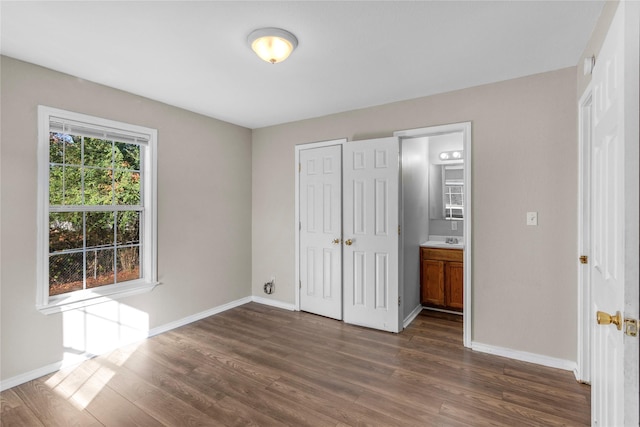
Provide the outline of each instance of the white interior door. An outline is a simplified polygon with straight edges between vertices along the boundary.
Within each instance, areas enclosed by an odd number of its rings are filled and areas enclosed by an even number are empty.
[[[398,333],[401,329],[398,315],[399,305],[398,280],[399,248],[398,244],[399,208],[399,141],[397,137],[391,137],[372,140],[349,142],[344,145],[343,185],[344,203],[344,235],[344,318],[345,322]]]
[[[299,182],[300,238],[300,309],[305,311],[337,319],[342,319],[342,248],[340,243],[342,228],[342,149],[340,145],[306,149],[300,152]]]
[[[617,12],[604,43],[593,72],[593,128],[591,152],[591,256],[589,261],[592,289],[592,313],[604,312],[613,315],[624,312],[624,274],[625,270],[624,251],[624,152],[624,91],[623,80],[624,36],[623,15]],[[623,426],[624,377],[623,360],[624,351],[623,332],[614,325],[609,323],[606,315],[600,314],[599,326],[593,318],[592,327],[592,424],[599,426]]]

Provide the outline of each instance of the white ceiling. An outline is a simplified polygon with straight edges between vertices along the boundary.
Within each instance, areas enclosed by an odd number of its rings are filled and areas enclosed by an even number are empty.
[[[77,2],[0,2],[2,54],[250,128],[256,128],[460,89],[577,65],[605,1],[475,1],[407,1],[373,2],[358,1],[224,2],[205,1]],[[281,27],[294,33],[300,42],[297,50],[283,63],[272,65],[257,58],[246,44],[247,34],[259,27]]]

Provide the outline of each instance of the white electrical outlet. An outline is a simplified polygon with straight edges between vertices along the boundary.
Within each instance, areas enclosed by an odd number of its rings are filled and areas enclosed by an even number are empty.
[[[458,228],[458,226],[457,221],[451,221],[451,229],[453,230],[457,230]]]
[[[527,212],[527,217],[526,215],[527,221],[527,225],[532,226],[537,226],[538,224],[538,213],[536,212]]]

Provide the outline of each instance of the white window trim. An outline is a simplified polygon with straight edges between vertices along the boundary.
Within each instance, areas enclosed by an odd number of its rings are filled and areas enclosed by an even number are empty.
[[[36,308],[45,315],[83,307],[150,291],[158,284],[157,277],[157,130],[141,126],[124,123],[63,110],[44,106],[38,106],[38,153],[37,254],[37,277]],[[73,121],[148,136],[148,143],[142,146],[141,154],[144,158],[141,172],[146,177],[143,181],[144,214],[142,244],[142,265],[143,277],[138,280],[128,281],[117,285],[81,290],[53,296],[49,296],[49,236],[49,130],[51,116]]]

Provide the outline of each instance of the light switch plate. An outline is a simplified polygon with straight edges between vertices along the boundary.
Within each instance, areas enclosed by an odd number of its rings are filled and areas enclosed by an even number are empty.
[[[527,225],[532,226],[537,226],[538,224],[538,213],[536,212],[527,212]]]

